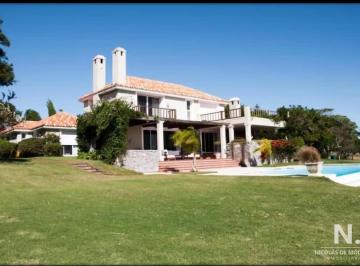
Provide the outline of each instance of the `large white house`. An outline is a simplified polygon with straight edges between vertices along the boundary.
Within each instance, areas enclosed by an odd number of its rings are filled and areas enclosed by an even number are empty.
[[[4,136],[8,140],[14,143],[18,143],[25,139],[36,137],[42,137],[48,134],[54,134],[59,136],[62,147],[62,154],[65,156],[77,156],[78,150],[77,142],[76,137],[76,125],[77,117],[68,113],[64,112],[58,112],[58,113],[43,119],[39,121],[30,121],[26,120],[19,123],[0,132],[0,136]]]
[[[170,156],[176,156],[179,152],[172,142],[171,137],[175,131],[192,126],[200,132],[201,150],[198,156],[204,158],[227,157],[227,144],[236,138],[244,138],[249,144],[258,130],[272,130],[281,127],[282,123],[276,123],[268,118],[273,112],[256,109],[252,109],[248,106],[241,106],[240,99],[236,97],[229,100],[222,99],[199,90],[182,85],[127,75],[126,57],[127,53],[125,49],[120,47],[113,50],[112,55],[112,83],[106,83],[106,58],[102,55],[98,55],[93,58],[93,88],[91,92],[81,97],[80,101],[84,106],[84,111],[90,111],[92,106],[96,105],[99,101],[118,99],[123,99],[132,105],[135,109],[144,113],[144,117],[131,120],[128,135],[128,157],[141,158],[147,158],[156,156],[156,161],[162,161]],[[229,111],[225,110],[225,105],[229,105]]]

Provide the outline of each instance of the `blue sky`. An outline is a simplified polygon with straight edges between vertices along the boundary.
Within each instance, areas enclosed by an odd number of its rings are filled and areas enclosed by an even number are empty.
[[[360,125],[359,105],[360,99],[360,5],[352,4],[341,5],[269,4],[207,5],[163,4],[145,5],[141,4],[127,5],[114,4],[60,5],[52,4],[12,5],[0,5],[0,17],[4,20],[3,29],[13,44],[7,51],[9,59],[14,65],[17,83],[13,88],[18,96],[14,102],[20,110],[31,108],[39,111],[42,116],[47,116],[45,103],[48,98],[52,99],[56,107],[75,114],[83,112],[78,98],[91,90],[92,74],[91,58],[98,53],[107,57],[107,81],[111,82],[111,51],[119,45],[127,49],[128,74],[184,84],[224,98],[239,96],[242,103],[252,105],[259,104],[261,108],[274,109],[282,105],[297,104],[318,108],[327,107],[334,108],[336,113],[347,115]]]

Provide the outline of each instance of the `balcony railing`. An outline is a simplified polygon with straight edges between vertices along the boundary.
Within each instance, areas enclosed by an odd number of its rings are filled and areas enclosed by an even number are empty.
[[[228,119],[240,117],[242,116],[242,113],[241,108],[236,108],[238,109],[230,109],[228,113],[224,111],[220,111],[211,113],[203,114],[201,116],[201,120],[210,121],[214,121]]]
[[[228,114],[224,111],[220,111],[211,113],[203,114],[201,116],[201,120],[210,121],[215,121],[228,119],[240,117],[244,116],[243,113],[243,109],[241,108],[236,109],[229,110]],[[251,116],[255,117],[270,118],[278,113],[275,111],[266,110],[255,108],[251,108],[250,111]]]
[[[255,108],[251,108],[253,109],[250,109],[251,116],[258,117],[266,118],[270,118],[272,116],[276,115],[277,113],[276,111],[266,110]]]
[[[155,107],[137,106],[136,107],[135,105],[134,110],[142,113],[148,116],[152,117],[156,117],[168,119],[176,119],[176,109],[161,108]]]

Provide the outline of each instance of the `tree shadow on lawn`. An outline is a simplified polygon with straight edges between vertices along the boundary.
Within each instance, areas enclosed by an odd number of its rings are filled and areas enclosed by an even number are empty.
[[[6,163],[19,164],[30,163],[31,160],[28,158],[15,158],[11,159],[0,159],[0,163]]]

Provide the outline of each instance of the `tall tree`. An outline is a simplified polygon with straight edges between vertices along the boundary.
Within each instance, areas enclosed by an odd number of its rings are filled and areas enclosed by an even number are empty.
[[[48,112],[48,116],[50,116],[56,114],[56,110],[53,103],[50,99],[48,99],[46,104],[47,106]]]
[[[0,18],[0,86],[8,86],[12,85],[15,81],[15,77],[13,69],[13,65],[8,62],[8,59],[5,52],[3,48],[5,47],[9,47],[10,46],[10,42],[6,35],[3,33],[2,28],[2,24],[3,22]],[[14,97],[14,93],[10,92],[7,96],[4,91],[3,93],[2,91],[2,100],[8,100]]]
[[[15,81],[15,77],[13,69],[13,65],[9,62],[5,52],[4,47],[10,47],[10,42],[6,35],[2,32],[2,24],[3,22],[0,18],[0,88],[1,92],[0,103],[0,127],[6,126],[16,122],[16,116],[17,114],[15,106],[9,103],[10,100],[15,97],[15,93],[10,90],[5,91],[3,87],[7,87],[12,85]]]
[[[355,153],[357,149],[357,139],[358,141],[357,125],[345,116],[335,115],[332,114],[332,109],[327,108],[321,109],[311,109],[300,106],[291,106],[288,108],[282,107],[277,110],[278,115],[275,120],[285,120],[285,127],[278,131],[280,138],[286,138],[302,137],[306,145],[315,147],[320,151],[323,156],[327,156],[332,152],[336,152],[341,157],[348,157]]]
[[[37,121],[41,120],[41,118],[38,112],[32,109],[27,109],[24,114],[24,119],[26,120],[33,121]]]
[[[345,158],[350,156],[357,152],[358,144],[358,140],[357,125],[345,116],[335,115],[331,117],[332,126],[328,130],[331,135],[333,140],[331,150],[336,152],[338,156],[338,159]]]

